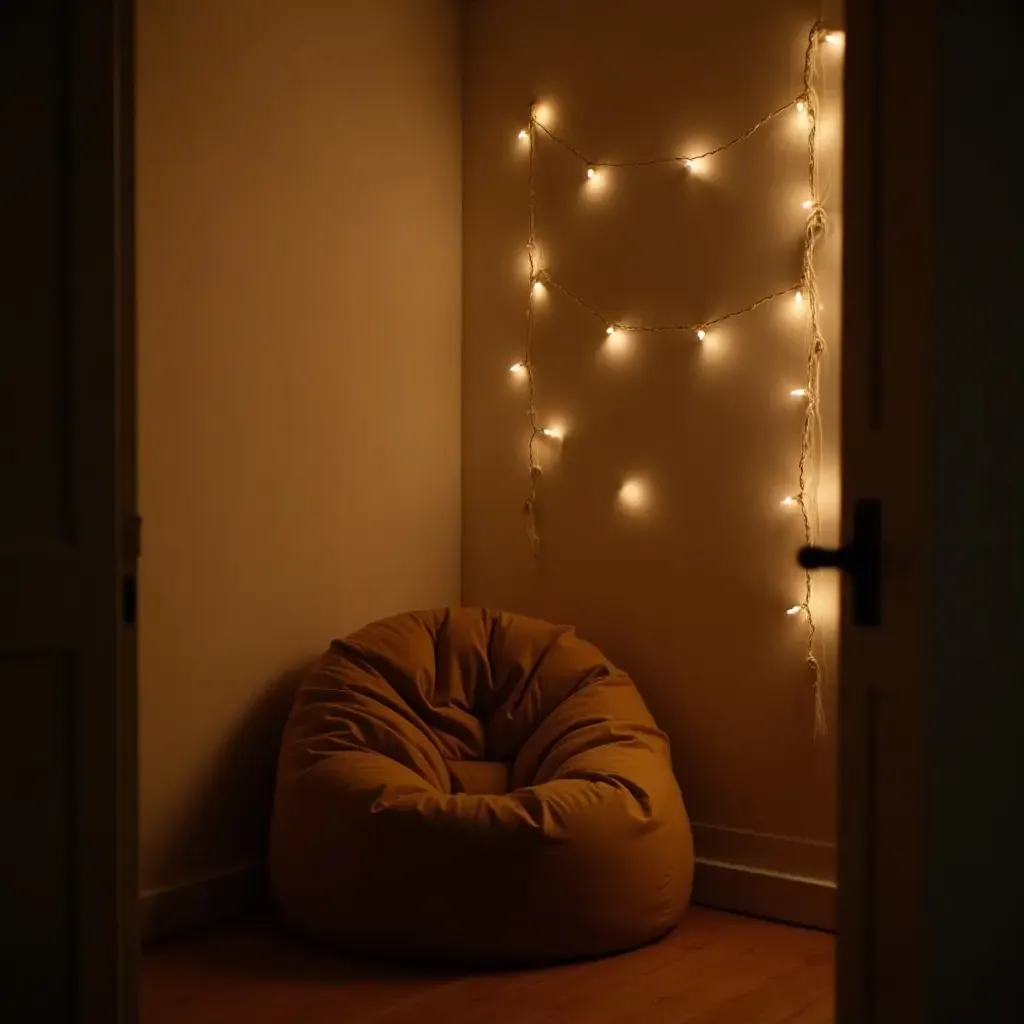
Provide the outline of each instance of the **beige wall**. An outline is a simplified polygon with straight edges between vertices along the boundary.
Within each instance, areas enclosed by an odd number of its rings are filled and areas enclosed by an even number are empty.
[[[142,0],[138,6],[138,254],[140,501],[144,524],[140,627],[141,853],[144,890],[169,886],[259,860],[280,717],[287,701],[279,678],[337,636],[381,614],[457,601],[459,589],[460,148],[457,5],[451,0]]]
[[[791,299],[779,300],[714,332],[702,350],[691,336],[636,337],[627,353],[608,353],[602,325],[555,292],[540,306],[533,349],[541,422],[561,421],[568,431],[564,444],[544,447],[539,513],[545,559],[539,572],[530,557],[522,508],[527,489],[525,393],[507,368],[521,357],[526,299],[527,156],[516,140],[534,99],[550,101],[551,125],[595,160],[626,160],[705,148],[733,137],[800,91],[806,33],[819,9],[812,0],[745,0],[737,4],[681,4],[674,0],[561,0],[482,0],[469,6],[464,35],[464,160],[463,599],[573,622],[633,674],[671,740],[702,857],[824,879],[834,878],[835,748],[835,642],[818,649],[827,670],[825,701],[832,733],[823,741],[812,740],[812,693],[803,660],[804,626],[783,611],[802,599],[802,576],[794,555],[803,538],[799,518],[779,505],[795,489],[802,406],[787,394],[803,383],[808,332]],[[709,164],[709,175],[691,179],[678,167],[611,171],[602,190],[585,187],[582,165],[542,136],[536,148],[537,233],[546,268],[613,318],[652,323],[696,323],[798,280],[806,193],[806,132],[792,112]],[[825,424],[821,511],[825,540],[835,540],[838,393],[839,110],[840,55],[828,52],[821,149],[832,226],[819,265],[830,346],[823,391]],[[647,480],[651,504],[641,515],[617,508],[618,487],[635,474]],[[822,585],[816,607],[827,641],[835,636],[835,593]]]

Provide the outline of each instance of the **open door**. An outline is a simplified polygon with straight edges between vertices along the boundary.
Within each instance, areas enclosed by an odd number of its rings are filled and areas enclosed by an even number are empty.
[[[839,1024],[911,1024],[922,1019],[922,939],[923,899],[922,780],[930,561],[928,524],[929,380],[926,372],[931,341],[933,207],[931,38],[928,0],[892,4],[874,0],[847,4],[846,78],[845,85],[843,408],[842,469],[845,547],[835,551],[810,548],[801,553],[802,564],[813,569],[836,568],[844,573],[839,710],[839,794],[836,1019]]]
[[[971,248],[943,241],[942,199],[938,192],[947,166],[956,167],[958,152],[945,166],[937,132],[940,53],[935,5],[927,0],[893,4],[871,0],[848,4],[845,90],[843,432],[844,547],[838,551],[807,550],[801,554],[806,566],[839,568],[844,574],[844,605],[841,636],[837,1011],[837,1024],[907,1024],[927,1020],[967,1020],[936,1000],[934,944],[936,893],[928,884],[935,856],[934,818],[928,819],[930,786],[934,789],[936,734],[930,718],[938,691],[945,685],[937,610],[963,584],[948,568],[950,549],[942,537],[941,478],[952,468],[946,436],[936,425],[949,418],[941,381],[953,352],[962,351],[962,339],[943,330],[943,302],[980,307],[991,300],[982,280],[957,282],[979,290],[943,300],[939,289],[945,252]],[[981,531],[966,521],[960,534],[964,556]],[[955,744],[941,755],[950,763],[971,755]],[[983,107],[988,100],[980,84],[974,101]],[[951,48],[950,67],[963,59]],[[980,387],[970,401],[983,404]]]
[[[0,90],[4,138],[0,216],[3,232],[0,313],[3,361],[0,371],[0,582],[0,877],[4,980],[0,988],[0,1019],[11,1024],[130,1024],[136,1018],[136,962],[134,573],[137,550],[134,508],[132,374],[132,33],[130,0],[35,0],[4,4],[0,18]]]
[[[848,3],[844,222],[843,471],[845,549],[810,553],[815,565],[838,564],[846,576],[841,655],[837,1014],[839,1024],[1008,1022],[1019,1018],[1020,954],[1024,939],[1024,646],[1021,642],[1024,583],[1024,348],[1021,344],[1019,226],[1024,220],[1024,158],[1019,141],[1019,5],[995,0],[952,5],[926,0]]]

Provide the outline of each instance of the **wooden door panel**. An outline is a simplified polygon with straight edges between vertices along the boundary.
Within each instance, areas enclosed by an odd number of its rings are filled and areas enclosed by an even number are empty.
[[[74,748],[75,697],[78,687],[73,654],[50,652],[0,656],[0,686],[7,734],[20,738],[0,743],[0,778],[7,780],[0,790],[0,817],[6,838],[0,847],[0,873],[7,896],[3,906],[4,963],[17,965],[0,1000],[9,1004],[5,1020],[65,1021],[74,1020],[74,896],[75,888],[74,827],[76,806]]]
[[[5,36],[4,59],[0,68],[0,90],[5,138],[0,213],[4,227],[4,300],[0,307],[0,332],[6,353],[16,349],[16,360],[5,368],[0,418],[0,436],[3,440],[4,501],[0,502],[0,543],[68,543],[72,524],[69,377],[71,340],[68,261],[72,229],[68,117],[71,68],[67,34],[69,28],[67,6],[59,0],[35,0],[18,12],[7,9],[0,16],[0,34]]]

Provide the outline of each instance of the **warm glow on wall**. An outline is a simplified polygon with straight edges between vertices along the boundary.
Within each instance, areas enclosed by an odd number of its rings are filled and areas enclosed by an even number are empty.
[[[670,334],[699,345],[702,353],[720,350],[709,336],[717,326],[783,297],[791,298],[792,320],[805,330],[808,344],[805,385],[788,390],[791,398],[803,400],[799,452],[796,468],[796,488],[780,503],[799,512],[805,543],[812,543],[817,515],[816,490],[809,479],[816,460],[816,439],[820,432],[819,381],[825,341],[821,331],[815,249],[828,224],[818,184],[818,134],[821,121],[817,88],[821,45],[842,50],[846,34],[828,29],[819,22],[810,29],[805,55],[801,93],[772,110],[739,135],[719,145],[681,155],[610,162],[595,161],[554,130],[553,107],[547,101],[533,105],[529,126],[519,134],[529,150],[528,212],[529,230],[526,249],[531,284],[526,315],[526,335],[523,358],[509,370],[527,381],[530,434],[528,458],[530,490],[524,506],[529,537],[535,556],[541,554],[538,524],[538,482],[543,474],[538,455],[538,438],[561,441],[565,433],[561,424],[539,425],[532,351],[535,327],[534,304],[548,294],[573,305],[602,324],[605,336],[602,349],[612,356],[627,354],[634,338]],[[697,323],[656,324],[612,319],[596,299],[586,298],[570,290],[541,263],[536,238],[537,207],[535,169],[540,141],[547,141],[577,163],[586,188],[598,188],[607,169],[640,170],[661,164],[681,166],[693,177],[723,174],[721,157],[782,115],[795,112],[807,157],[805,187],[800,204],[805,216],[799,273],[794,273],[792,283],[747,300],[743,305]],[[805,573],[804,600],[787,608],[786,615],[803,617],[806,625],[805,659],[814,673],[815,731],[824,730],[819,664],[815,652],[816,625],[813,610],[810,571]],[[620,508],[635,513],[649,507],[649,489],[640,477],[632,477],[621,484],[617,497]]]

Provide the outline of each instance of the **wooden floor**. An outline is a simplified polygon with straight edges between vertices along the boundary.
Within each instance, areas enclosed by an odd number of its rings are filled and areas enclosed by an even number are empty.
[[[269,919],[243,922],[155,945],[144,951],[142,979],[142,1024],[467,1024],[745,1024],[825,1024],[833,1020],[832,1005],[834,937],[693,907],[678,930],[656,945],[614,958],[540,970],[470,974],[390,968],[354,962],[308,947],[280,932]]]

